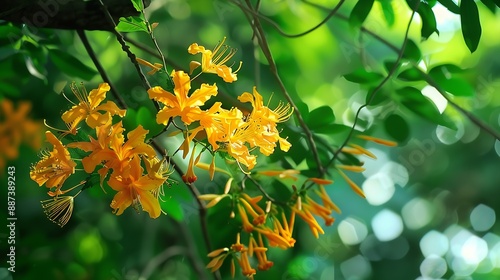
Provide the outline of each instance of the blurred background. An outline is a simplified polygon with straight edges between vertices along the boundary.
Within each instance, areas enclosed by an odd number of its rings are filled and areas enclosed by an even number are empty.
[[[366,147],[377,156],[378,160],[364,159],[366,171],[352,178],[365,192],[366,200],[356,195],[335,172],[331,176],[335,183],[326,190],[342,210],[333,226],[325,228],[325,234],[315,239],[305,223],[299,223],[295,232],[297,243],[290,250],[270,249],[267,257],[276,263],[271,270],[257,273],[256,279],[497,279],[500,275],[500,224],[496,220],[500,205],[496,200],[500,195],[500,143],[451,108],[436,90],[417,80],[413,83],[457,126],[452,129],[426,121],[390,100],[362,111],[359,129],[371,135],[400,142],[394,149],[372,144]],[[48,199],[45,187],[40,187],[28,177],[30,168],[39,158],[39,147],[49,147],[43,142],[44,120],[53,127],[64,128],[60,115],[71,106],[60,93],[71,96],[69,85],[72,81],[83,82],[89,91],[102,81],[75,31],[36,28],[0,22],[0,97],[3,103],[11,101],[15,111],[30,103],[31,109],[13,121],[3,104],[0,114],[2,200],[6,200],[7,166],[14,166],[16,183],[16,273],[9,273],[3,260],[0,270],[0,279],[198,279],[197,267],[209,278],[213,277],[203,268],[209,261],[201,233],[197,205],[183,183],[174,183],[165,189],[167,200],[161,204],[170,213],[152,221],[147,214],[128,210],[121,216],[114,216],[109,205],[113,194],[94,187],[77,198],[70,222],[62,229],[45,217],[39,201]],[[404,1],[376,1],[363,27],[385,40],[351,28],[346,19],[355,3],[347,3],[324,25],[313,32],[297,38],[286,38],[268,23],[262,21],[278,70],[293,99],[312,110],[326,105],[333,109],[338,124],[352,125],[356,110],[365,102],[367,89],[342,77],[361,66],[383,73],[384,62],[398,56],[386,43],[401,46],[411,11]],[[217,77],[203,77],[207,83],[217,82],[224,102],[235,102],[235,97],[256,85],[266,101],[273,94],[273,101],[283,100],[278,86],[269,73],[266,60],[252,40],[252,29],[239,8],[227,1],[179,0],[153,0],[145,12],[150,22],[159,22],[154,33],[170,69],[188,69],[192,56],[187,53],[187,47],[194,41],[211,49],[226,35],[226,43],[239,50],[231,60],[244,62],[236,83],[221,84]],[[499,13],[478,2],[483,30],[478,50],[471,55],[464,42],[460,30],[460,19],[438,3],[433,7],[439,32],[422,41],[420,35],[421,21],[417,15],[411,26],[409,36],[420,48],[422,55],[421,68],[426,69],[439,64],[450,63],[469,70],[467,78],[474,90],[474,97],[454,97],[455,102],[472,112],[496,131],[500,131],[500,60]],[[87,36],[99,60],[130,108],[127,132],[137,123],[152,123],[148,129],[159,131],[162,127],[155,126],[153,108],[134,68],[112,33],[104,31],[86,31]],[[300,1],[271,0],[261,2],[261,13],[276,22],[286,33],[295,34],[309,29],[325,18],[329,11]],[[153,50],[153,44],[146,33],[129,33],[131,50],[138,56],[152,62],[162,62],[139,46]],[[228,218],[209,211],[210,236],[214,249],[227,245],[228,237],[218,233]],[[201,193],[220,193],[225,183],[223,177],[210,181],[204,171],[199,171],[198,187]],[[348,135],[344,129],[321,136],[337,146]],[[1,229],[2,259],[6,257],[8,231]],[[313,1],[331,10],[339,1]],[[392,78],[384,89],[389,91],[403,82]],[[266,159],[261,155],[258,170],[266,170]],[[230,279],[227,266],[220,270],[224,279]],[[174,150],[181,142],[170,142],[164,144]],[[292,147],[289,153],[299,155],[303,150]],[[291,119],[284,130],[297,125]],[[54,50],[59,50],[74,57],[69,58]],[[75,178],[67,185],[76,184],[81,179]],[[151,84],[161,84],[153,78]],[[244,278],[237,272],[236,279]]]

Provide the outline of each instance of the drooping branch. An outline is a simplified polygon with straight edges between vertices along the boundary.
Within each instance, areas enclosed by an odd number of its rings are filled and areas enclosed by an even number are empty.
[[[317,166],[318,172],[320,177],[324,176],[325,170],[320,160],[318,152],[311,131],[305,122],[298,108],[288,92],[278,72],[277,67],[271,52],[265,33],[261,24],[259,16],[252,12],[251,16],[252,20],[250,22],[255,34],[257,37],[262,51],[269,65],[269,68],[274,78],[278,84],[283,95],[294,110],[294,113],[305,135]],[[230,0],[239,7],[240,7],[245,14],[248,9],[253,9],[250,1],[246,1],[247,5],[247,9],[242,8],[243,7],[240,3]]]

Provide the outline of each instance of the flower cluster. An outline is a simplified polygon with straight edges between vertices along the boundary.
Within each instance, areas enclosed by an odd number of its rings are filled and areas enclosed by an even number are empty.
[[[11,100],[5,98],[0,101],[0,176],[4,173],[5,167],[7,161],[16,159],[18,157],[21,144],[26,143],[34,149],[39,149],[41,145],[42,128],[41,124],[29,118],[28,115],[31,110],[31,103],[25,101],[19,102],[17,108],[16,108]]]
[[[230,259],[231,272],[234,278],[237,263],[244,276],[251,279],[257,270],[269,270],[274,264],[267,256],[268,247],[276,247],[285,250],[294,246],[296,241],[293,235],[296,217],[306,223],[316,238],[325,232],[318,218],[323,220],[325,226],[331,226],[335,220],[333,214],[340,211],[328,194],[327,188],[334,181],[322,178],[304,178],[298,169],[258,171],[255,177],[249,171],[257,166],[257,151],[269,157],[277,147],[286,152],[291,148],[291,143],[279,133],[278,124],[287,121],[293,112],[293,107],[280,102],[273,110],[265,104],[262,96],[254,86],[252,92],[244,92],[236,98],[242,103],[239,107],[226,108],[221,101],[207,102],[219,94],[217,84],[202,83],[192,91],[192,81],[204,73],[215,74],[228,83],[236,82],[241,65],[234,71],[227,63],[237,51],[224,44],[225,38],[211,51],[195,43],[188,47],[188,52],[194,55],[201,54],[201,61],[191,61],[189,74],[179,69],[170,72],[166,89],[161,86],[154,86],[147,90],[150,99],[157,103],[156,123],[164,126],[163,133],[173,126],[177,129],[174,134],[181,132],[184,138],[176,151],[182,151],[183,160],[189,156],[187,171],[180,176],[189,187],[198,179],[193,170],[195,166],[208,170],[211,180],[217,170],[229,175],[223,194],[202,194],[196,198],[206,202],[206,207],[210,209],[226,199],[231,200],[229,216],[236,221],[235,243],[229,244],[208,254],[211,259],[207,266],[213,272],[220,269],[226,259]],[[102,83],[88,94],[84,87],[70,86],[79,102],[60,116],[68,129],[59,131],[59,138],[47,130],[46,138],[53,148],[42,153],[42,159],[31,168],[30,177],[41,186],[45,185],[51,198],[41,203],[49,219],[62,226],[67,223],[72,214],[74,198],[84,190],[99,183],[102,188],[109,186],[115,193],[110,205],[116,214],[120,215],[129,207],[145,210],[151,218],[158,218],[162,212],[159,201],[163,192],[162,186],[167,183],[172,172],[166,159],[160,159],[146,138],[148,131],[140,125],[126,134],[122,122],[126,112],[111,101],[103,103],[110,88],[107,83]],[[303,181],[299,189],[294,183],[289,187],[292,193],[286,201],[278,201],[271,197],[255,178],[260,176],[268,176],[281,180]],[[363,190],[343,172],[364,172],[361,161],[357,160],[334,166],[338,173],[357,194],[364,198]],[[239,169],[246,176],[236,176],[215,166],[215,154],[220,154],[229,162],[236,162]],[[360,145],[350,144],[338,152],[352,158],[362,155],[376,157]],[[150,68],[149,75],[164,73],[163,65],[138,58],[136,62]],[[77,171],[85,172],[86,179],[69,188],[64,188],[65,182]],[[391,146],[397,143],[368,136],[357,135],[363,140]],[[244,184],[249,179],[264,195],[251,195]],[[210,165],[199,162],[204,151],[213,155]],[[76,195],[66,194],[78,188]],[[256,270],[252,265],[252,258],[256,259]],[[193,72],[200,68],[199,73],[193,76]]]
[[[285,250],[294,246],[296,240],[292,237],[297,216],[308,225],[313,235],[317,238],[325,232],[317,217],[321,218],[326,226],[332,226],[335,220],[333,213],[340,213],[340,209],[331,199],[326,189],[334,181],[320,178],[306,178],[300,188],[290,186],[294,191],[287,202],[279,202],[268,200],[264,203],[263,196],[250,197],[244,190],[238,188],[230,189],[234,178],[229,178],[223,194],[208,194],[200,195],[199,199],[207,201],[207,208],[213,207],[226,198],[230,199],[234,209],[230,216],[239,220],[240,230],[236,236],[236,243],[210,252],[208,256],[211,260],[207,266],[213,272],[220,269],[226,259],[231,259],[230,266],[233,278],[236,270],[236,262],[240,267],[241,273],[251,280],[258,269],[259,271],[267,270],[273,266],[273,262],[268,259],[266,254],[268,247],[275,247]],[[355,193],[364,198],[364,194],[360,187],[349,178],[342,170],[354,172],[361,172],[365,170],[361,165],[337,165],[336,168],[338,172]],[[299,181],[300,170],[271,170],[259,171],[258,175],[270,176],[282,180],[288,180]],[[358,145],[352,144],[341,152],[356,155],[364,155],[375,158],[372,153]],[[358,138],[389,146],[395,146],[395,142],[380,139],[359,134]],[[253,268],[250,259],[255,255],[257,263],[257,270]],[[241,243],[243,234],[247,242]]]
[[[204,83],[190,94],[192,78],[186,72],[173,70],[171,75],[174,85],[172,92],[166,90],[159,85],[147,90],[150,98],[164,105],[157,115],[156,120],[158,124],[167,125],[174,118],[179,117],[186,128],[184,141],[180,148],[183,152],[184,159],[191,152],[188,170],[183,177],[183,181],[191,183],[197,179],[192,167],[197,163],[195,159],[195,149],[190,150],[190,143],[201,135],[205,136],[213,155],[217,152],[225,152],[235,159],[240,165],[244,165],[249,170],[256,166],[256,155],[250,152],[257,148],[261,153],[267,156],[273,153],[278,142],[282,151],[288,151],[291,145],[286,139],[281,137],[277,128],[277,123],[286,121],[293,112],[289,104],[280,104],[273,110],[264,105],[262,97],[254,86],[252,94],[247,92],[239,96],[238,100],[244,103],[250,103],[253,108],[250,114],[245,115],[239,108],[224,109],[221,102],[216,102],[210,107],[206,109],[201,109],[208,100],[218,94],[218,88],[216,84],[211,85]],[[202,62],[191,62],[192,71],[201,65],[201,73],[215,73],[221,77],[227,82],[232,82],[237,79],[236,72],[232,72],[231,68],[223,64],[229,60],[236,51],[232,49],[228,52],[229,47],[222,45],[223,40],[212,52],[195,43],[188,48],[189,53],[193,54],[202,53]],[[141,60],[142,64],[153,68],[151,63]],[[215,168],[214,161],[211,167],[211,177]]]
[[[153,218],[157,218],[161,212],[158,195],[171,172],[164,160],[160,160],[151,146],[144,141],[148,132],[140,125],[125,136],[122,121],[115,120],[125,116],[126,110],[119,108],[112,100],[102,104],[106,97],[106,93],[111,89],[107,83],[102,83],[88,94],[84,86],[78,87],[73,83],[71,89],[79,102],[62,114],[61,118],[67,126],[67,130],[58,130],[60,137],[56,137],[50,130],[46,132],[46,141],[52,145],[52,150],[42,152],[42,159],[31,168],[30,177],[40,186],[44,185],[49,189],[48,193],[52,198],[41,202],[43,207],[49,219],[61,226],[65,225],[71,216],[74,198],[84,189],[92,185],[93,177],[97,176],[102,188],[104,180],[116,193],[110,205],[118,216],[130,205],[137,209],[139,205]],[[82,171],[89,174],[86,179],[72,187],[63,190],[65,181],[77,171]],[[78,187],[82,188],[74,195],[65,195]],[[69,144],[62,144],[68,135],[72,135]],[[86,153],[81,159],[82,151]],[[95,137],[89,134],[95,133]],[[81,156],[76,158],[72,156]]]

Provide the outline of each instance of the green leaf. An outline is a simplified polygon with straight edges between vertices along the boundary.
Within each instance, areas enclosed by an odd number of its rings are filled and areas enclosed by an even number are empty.
[[[351,27],[355,28],[359,28],[363,23],[366,19],[371,10],[374,3],[374,0],[359,0],[354,7],[349,17],[349,23]]]
[[[139,16],[131,16],[127,17],[120,17],[119,22],[115,29],[120,32],[138,32],[143,31],[147,33],[148,33],[148,29],[144,20]]]
[[[419,48],[415,42],[413,40],[409,39],[408,39],[406,43],[405,49],[403,54],[403,58],[416,62],[420,61],[421,57],[421,52]]]
[[[138,124],[137,122],[138,118],[137,115],[137,111],[132,108],[128,108],[127,111],[126,115],[122,118],[123,127],[127,130],[125,131],[130,131],[136,128]]]
[[[16,27],[9,24],[5,25],[0,25],[0,45],[8,45],[8,44],[12,45],[21,39],[23,35],[21,29],[17,27]]]
[[[0,97],[6,97],[4,96],[11,97],[19,97],[21,92],[19,86],[14,82],[8,81],[4,81],[0,80],[0,88],[2,89],[0,92]]]
[[[351,128],[348,126],[347,126],[340,124],[335,124],[331,123],[331,124],[321,126],[314,129],[314,132],[317,133],[321,134],[332,135],[349,132]]]
[[[184,219],[184,215],[183,210],[178,200],[179,199],[172,198],[170,199],[165,199],[165,201],[160,200],[161,207],[169,216],[178,221],[183,221]]]
[[[450,128],[454,128],[453,124],[445,120],[436,107],[435,104],[423,95],[420,90],[412,87],[404,87],[395,91],[396,95],[396,100],[401,104],[407,108],[414,113],[436,124],[442,125]]]
[[[299,101],[295,104],[303,119],[307,124],[309,113],[308,105],[305,103],[301,101]],[[295,114],[294,115],[295,117]]]
[[[474,96],[474,89],[471,85],[466,79],[466,74],[464,70],[455,65],[451,64],[443,64],[432,68],[429,72],[429,76],[443,89],[448,92],[456,96]]]
[[[389,27],[391,27],[394,25],[395,21],[395,16],[393,7],[391,1],[380,1],[384,17]]]
[[[482,31],[480,22],[478,9],[476,3],[472,0],[462,0],[460,4],[461,25],[463,37],[466,44],[469,49],[472,53],[477,49],[480,39]]]
[[[492,1],[494,0],[481,0],[481,1],[494,15],[496,12],[497,5]],[[500,4],[500,0],[496,0],[499,2]]]
[[[401,72],[397,77],[399,79],[403,81],[419,81],[424,80],[424,78],[419,70],[418,70],[413,67],[412,67]]]
[[[442,4],[445,7],[451,12],[457,14],[458,14],[460,13],[460,9],[458,5],[452,0],[438,0],[438,2]]]
[[[70,76],[77,77],[88,81],[94,77],[97,73],[97,71],[89,67],[73,56],[67,53],[57,49],[49,49],[48,51],[49,57],[56,67],[64,73]]]
[[[309,113],[308,121],[307,123],[310,129],[314,130],[316,128],[321,127],[325,125],[332,124],[335,120],[335,116],[333,111],[330,106],[322,106],[315,109]]]
[[[431,8],[427,3],[423,2],[421,2],[418,8],[417,12],[420,16],[422,21],[421,34],[421,36],[425,39],[426,39],[435,32],[439,35],[439,31],[437,29],[437,24],[436,19],[434,13]]]
[[[155,120],[156,118],[148,107],[144,106],[141,106],[137,111],[136,120],[137,124],[141,124],[145,129],[149,131],[148,136],[148,137],[152,137],[157,134],[160,133],[163,128],[163,125],[158,125]]]
[[[36,45],[29,41],[24,41],[21,47],[24,54],[27,68],[31,75],[41,79],[47,81],[45,76],[46,74],[46,69],[45,65],[47,58],[45,51],[44,53],[44,48]]]
[[[396,62],[392,60],[387,60],[383,62],[384,66],[384,68],[385,68],[387,72],[391,72],[396,65]],[[398,63],[398,68],[400,65],[400,63]]]
[[[400,116],[396,114],[390,114],[384,121],[384,127],[389,136],[393,138],[395,140],[400,143],[404,142],[408,139],[410,130],[409,127],[408,123]]]
[[[371,106],[375,106],[380,104],[388,100],[389,100],[390,95],[384,87],[380,89],[376,92],[375,93],[375,88],[371,88],[367,93],[365,101],[365,103]],[[375,96],[372,95],[376,94],[375,95]]]
[[[366,71],[364,68],[360,68],[349,74],[344,75],[344,78],[349,81],[356,83],[365,84],[374,83],[380,81],[383,77],[384,76],[378,73]]]
[[[143,4],[142,0],[131,0],[131,1],[133,5],[136,10],[136,11],[141,12],[143,9]]]

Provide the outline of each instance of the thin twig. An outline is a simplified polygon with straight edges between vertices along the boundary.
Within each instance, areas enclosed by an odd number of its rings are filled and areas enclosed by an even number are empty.
[[[446,92],[439,84],[435,82],[429,74],[421,70],[418,65],[414,65],[419,71],[426,81],[432,86],[457,110],[477,126],[495,138],[500,140],[500,133],[496,131],[491,127],[472,113],[466,110],[449,98]],[[394,52],[399,53],[400,51],[397,46],[391,43],[365,27],[361,27],[360,30],[364,33],[368,34],[374,38],[378,41],[382,43]],[[301,1],[316,8],[327,11],[329,9],[318,4],[305,0]],[[344,15],[340,14],[334,14],[335,17],[348,22],[348,17]]]
[[[247,173],[243,179],[244,180],[249,179],[259,190],[266,198],[274,204],[280,205],[282,206],[286,206],[286,203],[284,202],[278,201],[270,196],[264,189],[260,183],[256,181],[253,177],[248,174]]]
[[[338,4],[331,10],[330,10],[328,15],[319,23],[315,26],[303,32],[295,34],[291,34],[284,32],[278,24],[267,17],[262,15],[256,11],[258,9],[252,9],[244,6],[240,4],[234,0],[229,1],[241,8],[243,10],[251,14],[252,16],[261,18],[273,26],[279,34],[285,37],[290,38],[298,38],[308,34],[314,31],[323,25],[327,23],[330,18],[334,16],[346,0],[340,0]]]
[[[206,249],[207,249],[207,253],[212,251],[211,243],[209,238],[208,231],[207,221],[206,217],[207,213],[207,209],[204,201],[203,201],[198,198],[200,194],[198,190],[193,183],[185,183],[195,199],[198,205],[200,223],[203,237]],[[165,153],[159,144],[154,140],[151,143],[151,144],[155,150],[159,152],[166,158],[167,158],[174,168],[174,169],[179,175],[183,175],[184,173],[171,157],[165,154]],[[214,273],[214,277],[217,279],[220,279],[220,273]]]
[[[479,127],[498,140],[500,140],[500,133],[491,128],[488,124],[484,123],[481,119],[477,118],[475,115],[461,107],[451,99],[448,95],[438,84],[431,76],[426,73],[416,65],[413,66],[416,68],[424,78],[428,84],[434,87],[447,101],[451,105],[457,110],[468,118],[474,124]]]
[[[104,82],[108,83],[111,92],[113,96],[118,103],[118,106],[123,109],[126,109],[127,107],[126,103],[116,89],[115,85],[111,81],[106,72],[100,63],[95,53],[92,48],[86,35],[84,30],[78,29],[77,33],[85,48],[89,56],[93,62],[100,75]]]
[[[327,164],[328,167],[335,161],[342,150],[347,144],[353,136],[355,129],[361,110],[371,104],[376,95],[385,84],[395,73],[399,66],[399,62],[400,62],[403,56],[406,46],[408,39],[410,27],[417,9],[420,3],[418,0],[416,6],[413,10],[408,23],[406,29],[403,41],[401,48],[398,53],[398,56],[393,66],[390,70],[387,75],[377,86],[373,91],[372,94],[365,104],[359,107],[356,113],[354,121],[350,131],[348,135],[344,141]]]
[[[114,33],[118,41],[122,47],[122,49],[127,55],[135,67],[140,78],[144,88],[147,90],[151,88],[149,82],[143,72],[136,59],[135,54],[130,51],[130,47],[126,43],[121,33],[116,30],[116,24],[114,20],[109,11],[102,1],[103,0],[98,0],[101,5],[101,8],[107,18],[108,22],[112,27],[112,33]],[[154,106],[158,112],[160,109],[158,102],[153,102]]]
[[[207,251],[210,252],[211,250],[211,246],[210,241],[208,235],[208,231],[206,219],[206,208],[204,203],[197,197],[200,195],[198,191],[193,184],[186,184],[193,195],[199,206],[200,222],[202,230],[204,240]],[[136,56],[131,52],[129,47],[126,43],[121,33],[117,31],[113,28],[113,32],[121,45],[123,50],[126,52],[131,61],[134,65],[140,77],[144,87],[147,91],[151,87],[141,68],[136,60]],[[99,0],[101,7],[109,22],[112,26],[116,27],[115,23],[107,8],[101,0]],[[159,144],[154,140],[150,143],[158,152],[164,154],[163,150]],[[175,162],[171,161],[172,164],[179,175],[185,174]],[[160,108],[157,102],[153,102],[157,111],[161,109]],[[220,279],[220,273],[214,273],[214,277],[217,279]]]
[[[312,136],[312,133],[302,117],[301,113],[288,92],[277,70],[277,67],[271,52],[263,29],[258,16],[253,14],[253,22],[250,22],[255,33],[259,39],[259,43],[269,65],[270,70],[273,76],[277,82],[279,86],[282,93],[294,110],[294,113],[298,120],[299,124],[304,132],[315,161],[317,165],[318,172],[320,177],[324,176],[325,172],[324,167],[322,166],[316,146]],[[246,0],[247,5],[249,9],[253,9],[252,8],[250,1]],[[231,1],[240,7],[243,7],[238,3]],[[243,13],[247,9],[242,9]]]

